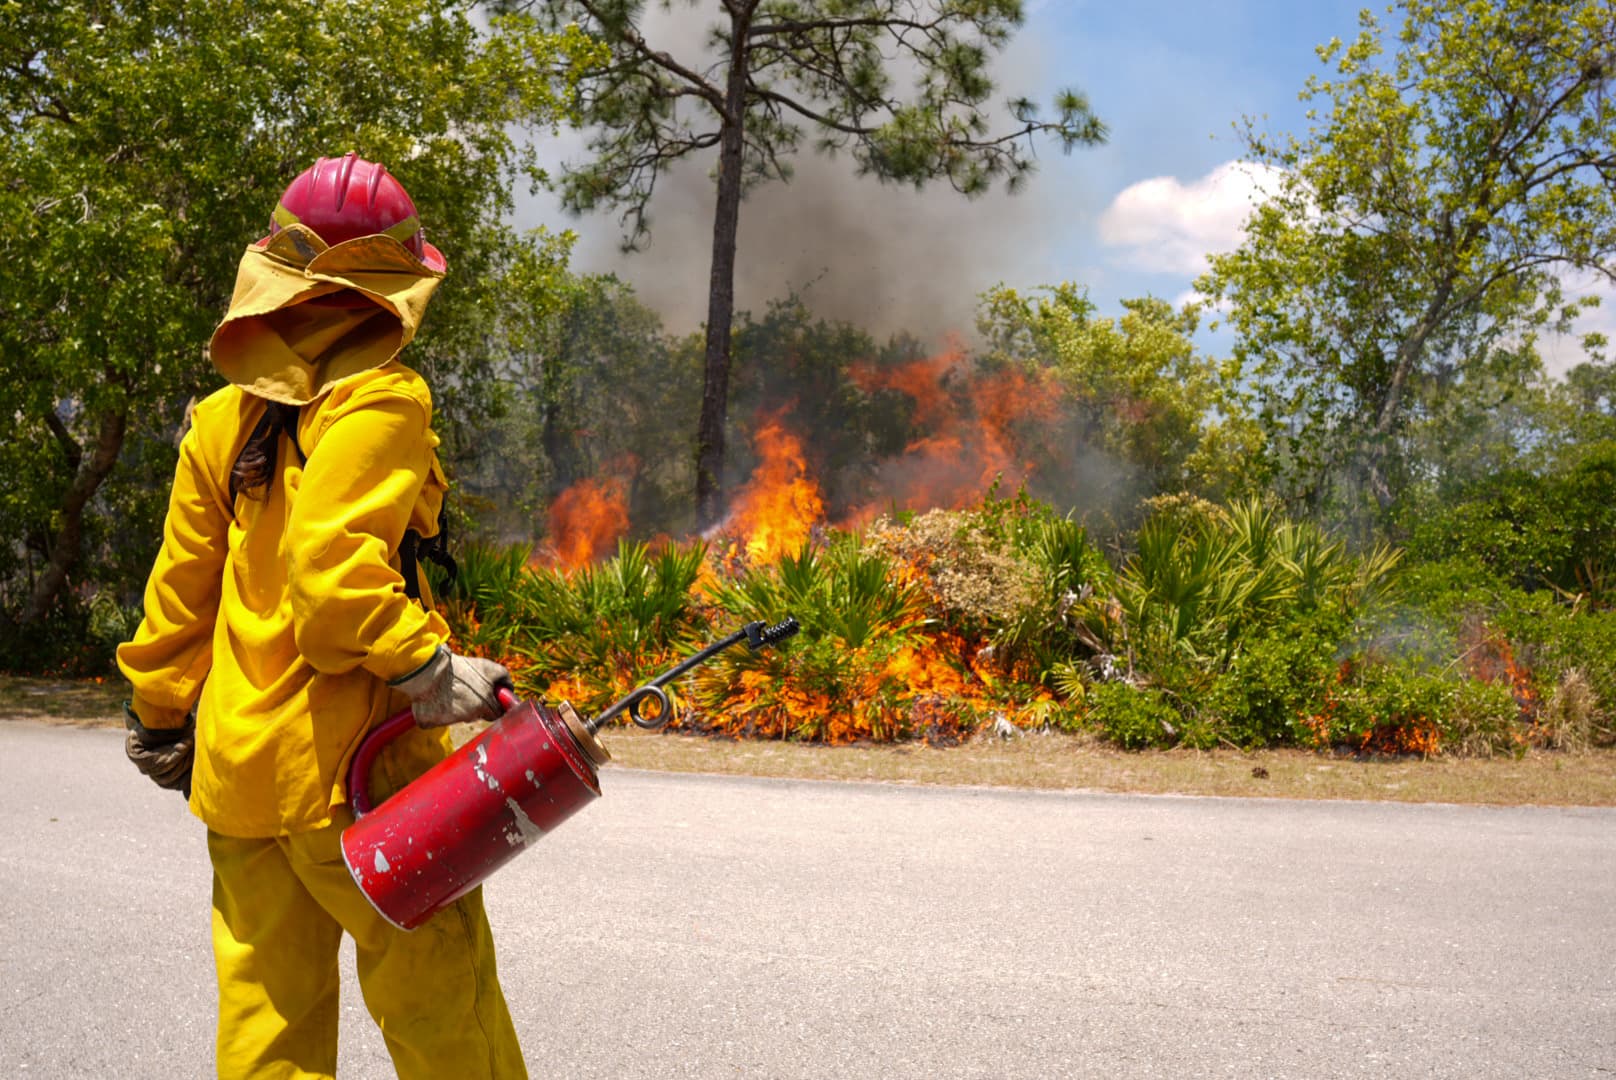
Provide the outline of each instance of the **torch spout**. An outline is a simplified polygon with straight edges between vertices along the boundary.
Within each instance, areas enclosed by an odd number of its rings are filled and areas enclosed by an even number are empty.
[[[664,687],[696,667],[708,661],[727,648],[745,642],[749,650],[755,652],[783,641],[800,632],[800,622],[789,615],[781,622],[771,627],[760,621],[751,622],[726,637],[707,646],[628,694],[594,717],[583,723],[592,735],[626,710],[636,725],[648,729],[660,728],[673,717],[672,703]],[[642,712],[643,703],[654,698],[659,706],[654,714],[647,716]]]

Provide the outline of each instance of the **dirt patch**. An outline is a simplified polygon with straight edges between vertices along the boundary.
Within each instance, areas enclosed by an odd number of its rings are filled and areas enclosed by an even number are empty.
[[[88,681],[22,677],[0,674],[0,718],[45,720],[89,726],[123,726],[122,704],[128,697],[130,688],[120,680]]]

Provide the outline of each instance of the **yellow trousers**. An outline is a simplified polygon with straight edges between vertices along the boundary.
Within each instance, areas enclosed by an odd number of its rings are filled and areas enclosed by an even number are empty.
[[[213,867],[213,938],[219,985],[218,1074],[232,1080],[335,1076],[339,1009],[338,947],[344,931],[355,940],[359,983],[367,1008],[382,1031],[398,1077],[508,1080],[527,1076],[511,1018],[497,980],[493,943],[478,888],[413,931],[398,930],[377,913],[360,892],[341,858],[339,838],[347,818],[314,832],[268,839],[240,839],[209,832],[208,841]]]

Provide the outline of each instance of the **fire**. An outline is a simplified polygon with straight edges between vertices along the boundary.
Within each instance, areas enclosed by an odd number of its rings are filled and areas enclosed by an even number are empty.
[[[890,679],[913,690],[916,694],[933,694],[945,696],[963,696],[970,693],[966,676],[951,666],[934,646],[907,647],[900,650],[889,659],[880,674],[882,678]]]
[[[951,423],[955,410],[946,385],[956,372],[963,369],[965,360],[962,348],[956,344],[940,354],[887,369],[877,369],[864,365],[855,365],[848,372],[854,382],[867,392],[879,389],[895,389],[915,401],[914,423],[920,428],[935,428]]]
[[[971,393],[974,409],[985,436],[998,445],[1008,448],[1016,445],[1015,427],[1031,421],[1046,424],[1056,420],[1061,392],[1048,369],[1033,373],[1012,368],[1007,368],[984,377],[971,385]]]
[[[619,476],[581,480],[563,492],[552,504],[548,513],[549,532],[555,552],[555,563],[569,571],[587,564],[606,553],[628,529],[626,482]]]
[[[744,537],[745,556],[755,564],[775,561],[784,555],[795,555],[810,538],[813,527],[823,519],[824,505],[820,490],[808,471],[801,441],[785,429],[778,414],[761,423],[754,435],[754,445],[762,460],[735,499],[735,508],[725,531]]]
[[[1420,714],[1398,713],[1378,716],[1366,729],[1355,733],[1339,729],[1338,722],[1343,690],[1358,676],[1358,663],[1350,658],[1340,663],[1334,677],[1326,687],[1319,712],[1299,714],[1298,718],[1308,741],[1317,749],[1327,749],[1336,745],[1351,746],[1359,753],[1383,755],[1419,755],[1428,757],[1441,753],[1442,737],[1439,726],[1428,717]]]
[[[697,672],[695,729],[738,737],[803,738],[838,746],[856,742],[919,738],[937,745],[955,745],[998,717],[1024,727],[1046,722],[1055,700],[1047,690],[1003,692],[987,667],[983,651],[955,634],[895,623],[859,644],[843,644],[837,650],[837,679],[826,681],[823,670],[810,658],[801,667],[787,656],[769,657],[762,666],[726,671],[720,665]]]
[[[1501,631],[1483,622],[1470,621],[1462,628],[1461,639],[1468,644],[1464,654],[1467,669],[1472,678],[1491,683],[1503,683],[1509,687],[1519,710],[1519,719],[1526,724],[1535,724],[1539,717],[1541,702],[1528,670],[1516,660],[1510,641]]]
[[[1033,473],[1033,463],[1020,458],[1021,428],[1028,424],[1048,424],[1056,418],[1061,391],[1049,373],[1007,368],[980,376],[970,376],[962,346],[956,345],[942,353],[890,369],[854,368],[850,376],[867,392],[880,389],[898,390],[914,402],[913,424],[924,433],[911,441],[902,455],[881,465],[877,486],[882,498],[851,510],[844,523],[848,528],[865,525],[891,503],[909,511],[940,507],[958,509],[978,501],[996,481],[1016,486]]]

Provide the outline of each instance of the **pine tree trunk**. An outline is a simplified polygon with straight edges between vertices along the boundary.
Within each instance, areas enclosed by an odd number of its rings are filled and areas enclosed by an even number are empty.
[[[696,491],[698,528],[705,529],[722,522],[727,510],[722,484],[726,452],[727,391],[731,356],[731,336],[734,302],[735,259],[742,188],[743,132],[747,70],[745,49],[746,33],[754,5],[746,4],[736,10],[732,26],[732,53],[726,88],[726,106],[720,135],[717,203],[715,208],[708,316],[706,328],[703,395],[697,440]]]

